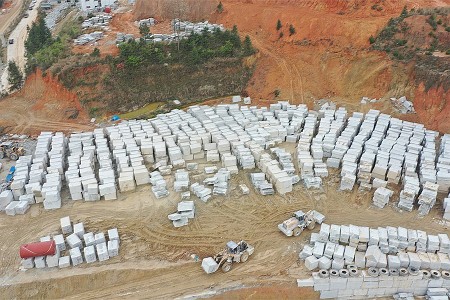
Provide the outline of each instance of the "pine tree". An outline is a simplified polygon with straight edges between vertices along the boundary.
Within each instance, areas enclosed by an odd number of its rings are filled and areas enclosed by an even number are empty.
[[[296,31],[293,25],[291,23],[289,27],[289,31],[290,35],[289,33],[290,36],[296,33]]]
[[[251,54],[255,53],[255,49],[253,48],[251,40],[249,36],[247,35],[244,40],[243,48],[244,54],[244,55],[248,56],[249,55],[253,55]]]
[[[222,2],[219,2],[219,3],[217,7],[217,11],[218,13],[222,13],[223,11],[223,6]]]
[[[43,18],[40,18],[37,23],[34,21],[29,31],[28,37],[25,43],[25,47],[28,55],[32,55],[41,49],[48,45],[52,43],[53,41],[49,28],[47,27]]]
[[[9,61],[8,66],[8,81],[11,86],[10,88],[10,92],[14,91],[15,90],[20,89],[23,83],[23,75],[17,65],[14,61]]]
[[[148,25],[144,23],[142,24],[141,24],[139,28],[141,36],[146,37],[149,33],[150,35],[150,29]]]
[[[91,54],[92,57],[100,57],[100,52],[99,48],[95,47],[92,53]]]
[[[280,20],[278,19],[276,27],[277,31],[281,29],[282,28],[282,24]]]

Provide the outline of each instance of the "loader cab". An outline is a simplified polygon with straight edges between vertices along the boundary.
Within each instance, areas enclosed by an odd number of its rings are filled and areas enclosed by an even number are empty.
[[[296,211],[293,215],[293,217],[295,217],[297,219],[301,222],[305,221],[305,213],[303,211],[299,210],[300,211]]]
[[[225,245],[227,245],[227,249],[228,253],[233,254],[237,254],[238,252],[238,243],[237,245],[234,241],[230,241]]]

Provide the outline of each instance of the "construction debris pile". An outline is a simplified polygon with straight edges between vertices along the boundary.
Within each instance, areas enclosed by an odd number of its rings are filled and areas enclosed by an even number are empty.
[[[140,27],[144,25],[149,26],[147,27],[154,26],[156,24],[156,20],[153,18],[148,18],[146,19],[142,19],[136,22],[136,24],[139,28]]]
[[[118,32],[116,35],[116,44],[118,44],[126,42],[133,40],[135,40],[135,38],[133,34],[129,34]]]
[[[225,31],[224,25],[220,24],[212,24],[207,21],[202,22],[194,23],[188,21],[184,21],[177,19],[175,19],[171,21],[172,28],[173,28],[175,32],[181,32],[186,33],[189,35],[193,33],[200,34],[204,31],[210,32],[210,33],[214,31],[215,30]]]
[[[81,25],[82,29],[95,28],[97,28],[105,31],[109,30],[109,24],[112,18],[112,16],[108,14],[100,14],[87,19],[85,19]]]
[[[103,32],[99,31],[95,31],[95,32],[84,34],[74,39],[74,44],[77,45],[84,45],[90,43],[94,43],[99,40],[103,38],[104,35]]]
[[[61,226],[60,233],[52,236],[47,236],[40,239],[41,242],[47,242],[54,241],[55,248],[52,255],[40,256],[35,256],[26,251],[26,245],[21,247],[25,247],[25,258],[22,259],[21,264],[24,269],[54,267],[64,268],[72,266],[76,266],[84,262],[88,263],[92,263],[97,261],[101,262],[119,255],[120,238],[117,228],[107,230],[107,236],[102,232],[95,233],[91,232],[85,232],[84,224],[80,223],[72,224],[70,217],[65,217],[60,220]]]
[[[391,102],[393,105],[399,112],[404,114],[409,113],[415,113],[415,110],[412,102],[407,100],[408,99],[404,96],[401,97],[397,99],[395,98],[390,98]]]
[[[310,280],[298,280],[299,286],[314,286],[315,291],[321,291],[321,299],[344,297],[348,299],[360,299],[370,297],[390,296],[400,292],[410,292],[421,296],[426,295],[429,288],[450,288],[450,241],[447,234],[432,235],[420,230],[414,230],[401,227],[383,227],[373,228],[350,225],[330,225],[322,223],[319,233],[311,233],[310,245],[305,245],[299,255],[300,259],[304,260],[306,269],[313,271],[319,269]]]
[[[171,23],[174,33],[170,34],[156,33],[151,34],[145,38],[146,42],[161,43],[170,43],[178,41],[182,39],[187,39],[192,33],[201,34],[205,31],[210,33],[215,30],[219,30],[223,31],[225,30],[222,24],[211,24],[207,21],[198,23],[193,23],[185,21],[181,21],[177,19],[173,19]],[[147,24],[147,26],[152,26],[155,24],[155,20],[152,18],[140,20],[138,24]],[[126,41],[127,39],[122,41],[119,38],[115,41],[118,43]]]
[[[63,17],[64,11],[68,9],[70,7],[70,3],[64,2],[57,4],[50,12],[46,12],[45,19],[45,23],[47,27],[51,30],[53,30],[58,22],[60,21],[61,17]]]

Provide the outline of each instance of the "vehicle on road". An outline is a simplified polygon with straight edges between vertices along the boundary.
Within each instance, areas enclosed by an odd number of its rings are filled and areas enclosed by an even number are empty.
[[[14,39],[9,39],[9,44],[14,44]]]
[[[24,18],[28,18],[29,16],[28,12],[27,14],[26,12],[24,15]]]

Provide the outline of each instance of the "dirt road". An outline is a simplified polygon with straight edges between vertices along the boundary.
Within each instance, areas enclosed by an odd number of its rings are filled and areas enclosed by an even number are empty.
[[[172,177],[167,177],[171,193],[166,199],[155,199],[148,186],[139,188],[136,192],[122,194],[119,201],[87,203],[65,200],[62,208],[55,211],[45,211],[38,205],[34,205],[26,215],[11,217],[0,214],[0,250],[2,254],[0,276],[0,293],[7,298],[51,298],[88,299],[104,297],[136,299],[148,298],[157,299],[189,298],[193,296],[209,296],[244,287],[266,286],[295,288],[295,279],[310,276],[298,260],[298,251],[309,238],[310,232],[306,231],[300,238],[287,238],[277,230],[277,224],[289,217],[293,211],[315,209],[325,214],[329,223],[362,225],[375,227],[389,225],[423,229],[431,233],[445,232],[449,230],[441,222],[441,212],[437,209],[423,219],[417,218],[417,210],[410,213],[401,213],[391,206],[381,210],[370,208],[372,193],[343,193],[337,191],[338,174],[331,174],[322,192],[310,192],[299,185],[295,186],[294,191],[286,196],[279,195],[263,197],[252,191],[250,195],[244,197],[237,189],[238,184],[244,183],[251,187],[249,172],[241,172],[231,179],[231,193],[226,197],[216,197],[206,204],[196,199],[196,218],[186,227],[175,229],[167,218],[168,214],[173,212],[180,197],[172,188]],[[103,263],[84,264],[80,266],[62,270],[58,269],[19,271],[18,248],[20,244],[36,240],[43,236],[57,232],[60,218],[67,215],[75,222],[82,221],[88,231],[103,231],[117,226],[122,237],[120,256]],[[255,246],[255,254],[244,264],[237,264],[230,273],[225,274],[221,272],[211,275],[204,274],[199,262],[195,262],[189,257],[195,253],[201,258],[215,254],[227,241],[244,239]],[[297,296],[306,295],[303,299],[318,299],[317,295],[308,290],[297,289]],[[204,175],[195,175],[191,177],[192,182],[203,180]],[[68,199],[66,190],[62,199]]]
[[[20,13],[20,9],[24,0],[15,0],[10,8],[8,9],[6,13],[2,14],[0,14],[1,18],[0,19],[0,33],[3,34],[7,30],[9,26],[19,14]]]
[[[25,69],[26,60],[25,55],[25,41],[27,37],[27,26],[31,27],[32,23],[36,20],[38,13],[38,8],[42,0],[37,0],[37,1],[33,10],[28,10],[29,18],[23,18],[16,27],[11,33],[9,38],[14,40],[14,44],[8,44],[7,51],[7,61],[15,61],[19,68],[23,73]],[[8,71],[6,67],[1,77],[1,82],[0,91],[5,91],[9,88],[8,77]]]

